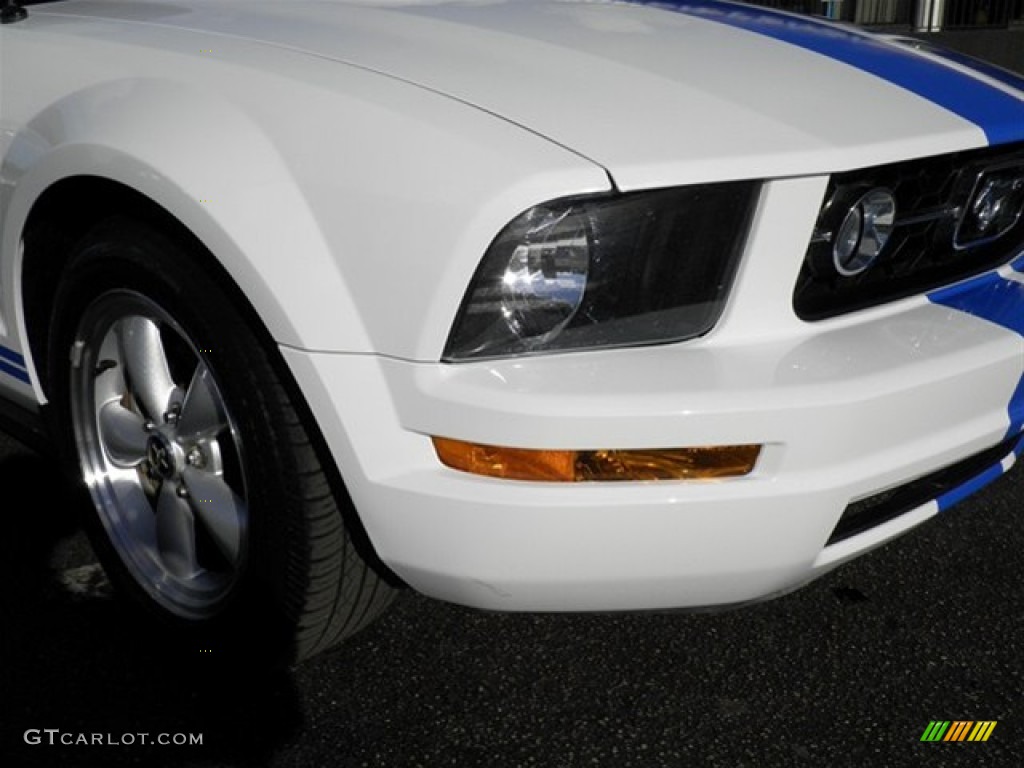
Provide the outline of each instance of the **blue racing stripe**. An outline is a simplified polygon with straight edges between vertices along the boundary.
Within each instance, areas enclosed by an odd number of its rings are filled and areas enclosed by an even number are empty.
[[[1000,144],[1024,139],[1024,94],[1017,97],[960,71],[931,60],[903,46],[820,21],[759,8],[712,0],[627,0],[632,3],[667,9],[756,33],[817,53],[871,74],[922,97],[978,126],[985,134],[989,144]]]
[[[24,369],[18,368],[11,364],[3,360],[0,360],[0,371],[9,375],[25,383],[31,383],[28,374]]]
[[[929,53],[968,67],[982,73],[991,78],[1024,92],[1024,76],[996,65],[956,51],[924,43],[921,48]]]
[[[936,291],[928,295],[929,301],[987,320],[1024,337],[1024,284],[1015,280],[1011,280],[992,272],[966,282]],[[1024,425],[1024,376],[1023,374],[1008,404],[1009,427],[1005,436],[1009,437],[1018,433]]]
[[[1003,475],[1004,471],[1001,464],[996,464],[967,482],[938,497],[936,501],[940,512],[945,511],[965,498],[975,493]]]
[[[4,358],[15,363],[20,366],[25,367],[25,361],[23,356],[16,352],[0,345],[0,358]]]

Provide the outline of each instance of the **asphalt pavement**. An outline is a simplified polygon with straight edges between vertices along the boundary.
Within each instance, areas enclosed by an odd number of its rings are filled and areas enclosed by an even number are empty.
[[[0,486],[5,489],[0,527],[0,766],[175,766],[370,766],[545,766],[644,766],[1024,766],[1024,504],[1024,473],[1015,470],[986,490],[904,537],[786,597],[742,609],[714,614],[502,615],[461,608],[405,592],[383,619],[333,652],[287,671],[268,672],[248,661],[176,646],[111,592],[75,522],[84,500],[60,481],[50,463],[0,435]],[[924,731],[933,720],[997,722],[986,742],[921,742]]]

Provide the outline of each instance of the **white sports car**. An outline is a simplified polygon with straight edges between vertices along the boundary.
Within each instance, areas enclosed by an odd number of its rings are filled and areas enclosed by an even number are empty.
[[[1024,83],[1010,73],[920,46],[796,16],[714,0],[456,0],[174,0],[3,1],[0,47],[0,387],[7,427],[29,437],[44,428],[91,493],[93,543],[115,583],[178,629],[300,658],[330,646],[379,615],[401,583],[437,598],[489,609],[525,611],[657,609],[738,604],[786,591],[934,516],[1008,469],[1021,449],[1024,399]]]

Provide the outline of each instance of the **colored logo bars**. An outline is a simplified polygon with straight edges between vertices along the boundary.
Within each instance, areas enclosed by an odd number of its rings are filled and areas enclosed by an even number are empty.
[[[954,742],[971,741],[988,741],[998,721],[930,721],[919,741],[935,742],[940,741]]]

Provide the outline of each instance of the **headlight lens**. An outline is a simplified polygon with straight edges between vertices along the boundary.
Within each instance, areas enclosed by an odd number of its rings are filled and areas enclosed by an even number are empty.
[[[607,348],[685,340],[708,332],[720,315],[745,237],[758,188],[754,183],[726,183],[602,197],[558,200],[529,209],[504,228],[488,249],[467,291],[445,350],[445,360],[452,361],[541,353],[556,350]]]
[[[521,337],[540,337],[558,332],[568,324],[579,308],[584,296],[587,282],[590,249],[586,221],[568,211],[540,211],[532,228],[513,250],[501,278],[501,312],[511,331]]]

